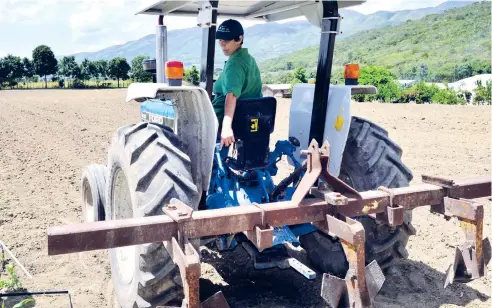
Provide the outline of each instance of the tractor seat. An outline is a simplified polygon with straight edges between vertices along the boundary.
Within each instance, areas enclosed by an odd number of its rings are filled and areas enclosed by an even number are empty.
[[[269,158],[270,148],[269,150],[270,136],[274,131],[277,102],[274,97],[263,97],[257,98],[241,99],[237,101],[232,126],[236,142],[235,143],[237,154],[237,158],[235,164],[235,168],[243,170],[249,170],[257,168],[263,168],[267,166]]]

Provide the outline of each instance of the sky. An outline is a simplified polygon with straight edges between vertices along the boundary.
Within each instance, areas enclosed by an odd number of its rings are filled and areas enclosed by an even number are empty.
[[[158,1],[156,0],[0,0],[0,58],[12,53],[17,56],[32,58],[32,49],[41,44],[49,45],[54,53],[58,56],[87,51],[96,51],[114,45],[138,39],[146,35],[155,33],[156,16],[142,15],[134,15],[138,10]],[[437,6],[446,0],[368,0],[365,4],[351,8],[363,14],[370,14],[380,10],[393,11]],[[197,18],[167,16],[164,20],[168,30],[195,27]],[[255,24],[255,22],[245,21],[242,26],[247,27]]]

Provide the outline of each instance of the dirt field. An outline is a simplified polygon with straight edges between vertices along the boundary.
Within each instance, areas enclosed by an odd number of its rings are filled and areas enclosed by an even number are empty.
[[[81,218],[80,171],[86,165],[92,163],[105,163],[108,144],[112,134],[119,126],[134,122],[139,119],[138,104],[124,104],[125,90],[78,91],[60,90],[33,91],[0,91],[0,237],[34,277],[31,281],[19,270],[19,278],[30,291],[69,290],[75,307],[113,307],[114,303],[108,258],[105,251],[92,252],[52,257],[47,256],[47,230],[49,226],[79,222]],[[431,175],[465,177],[491,174],[491,107],[418,105],[353,104],[354,114],[368,118],[383,126],[404,150],[404,161],[414,173],[414,184],[418,184],[422,173]],[[453,257],[454,246],[463,239],[458,223],[429,214],[426,207],[414,211],[414,225],[419,233],[409,241],[409,259],[398,264],[388,276],[383,289],[376,299],[376,307],[491,307],[491,276],[465,284],[456,284],[443,289],[444,274]],[[206,253],[209,264],[203,266],[202,288],[204,298],[219,289],[224,291],[231,307],[324,307],[319,296],[321,275],[314,281],[308,281],[290,270],[254,271],[243,250],[239,248],[233,253],[224,254],[235,258],[217,259]],[[275,138],[287,138],[289,101],[281,101],[279,111]],[[68,298],[64,296],[36,297],[36,307],[66,307]],[[490,234],[490,216],[491,202],[485,198],[486,212],[485,233]]]

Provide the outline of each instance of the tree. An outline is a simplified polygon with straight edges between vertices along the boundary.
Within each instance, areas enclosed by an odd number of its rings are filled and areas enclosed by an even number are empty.
[[[152,73],[150,73],[144,70],[143,65],[143,61],[150,58],[148,56],[140,55],[136,57],[131,61],[131,73],[132,79],[136,81],[137,82],[152,82],[153,78],[153,77]]]
[[[424,63],[421,64],[420,80],[425,81],[427,81],[428,75],[428,66]]]
[[[74,56],[66,56],[61,59],[59,66],[59,70],[58,74],[67,78],[76,79],[80,78],[80,68],[76,62]]]
[[[24,67],[20,57],[14,56],[9,54],[8,56],[3,59],[4,63],[4,69],[6,73],[5,80],[10,87],[13,88],[17,83],[18,79],[22,78],[24,74]]]
[[[90,62],[86,57],[81,64],[80,67],[80,79],[83,81],[90,80],[90,78],[92,78],[95,73],[95,65],[91,64],[93,62]]]
[[[57,65],[58,63],[52,51],[48,46],[44,45],[40,45],[33,50],[33,60],[35,71],[39,76],[44,76],[45,82],[45,88],[47,88],[47,75],[55,74],[57,71]]]
[[[33,62],[28,59],[29,58],[24,57],[22,61],[23,65],[23,72],[24,70],[23,77],[24,77],[28,80],[33,79],[31,78],[35,75],[35,71]]]
[[[5,60],[0,58],[0,90],[2,87],[4,82],[5,82],[10,71],[7,66],[5,62]]]
[[[399,100],[403,94],[403,93],[399,85],[395,82],[396,76],[386,68],[375,66],[367,66],[360,69],[359,84],[364,85],[371,85],[375,86],[378,90],[378,95],[355,95],[354,99],[358,101],[369,101],[375,99],[379,99],[387,102],[391,102]]]
[[[307,83],[306,71],[304,67],[297,67],[294,72],[294,79],[296,79],[300,82],[298,83]]]
[[[197,66],[192,66],[192,68],[191,69],[186,71],[184,78],[186,81],[191,83],[196,86],[199,85],[200,81],[200,74],[196,67]]]
[[[109,76],[112,78],[116,78],[118,81],[118,89],[120,86],[120,79],[126,80],[129,78],[128,73],[129,72],[131,68],[126,59],[120,57],[116,57],[109,62],[108,68]]]
[[[477,86],[474,90],[475,94],[473,101],[476,104],[482,104],[491,105],[492,103],[492,81],[488,80],[487,82],[486,80],[486,85],[484,87],[481,81],[477,81]]]
[[[106,60],[99,60],[95,62],[96,69],[97,71],[98,77],[106,79],[108,75],[108,61]]]

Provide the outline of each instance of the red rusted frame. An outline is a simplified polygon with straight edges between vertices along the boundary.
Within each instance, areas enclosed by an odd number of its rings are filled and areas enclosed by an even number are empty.
[[[49,227],[48,232],[48,255],[53,255],[112,248],[156,242],[169,241],[177,235],[178,224],[182,224],[185,238],[196,238],[208,236],[236,233],[255,230],[256,226],[269,226],[273,227],[314,222],[319,221],[324,221],[327,214],[331,211],[331,215],[340,214],[347,217],[381,213],[385,212],[390,203],[390,199],[387,193],[380,191],[360,192],[361,199],[347,198],[347,204],[343,206],[334,206],[321,199],[315,198],[302,200],[299,206],[288,201],[247,206],[232,207],[223,209],[196,211],[192,213],[190,220],[178,223],[166,215],[77,224]],[[393,202],[407,209],[423,206],[440,204],[444,199],[445,193],[442,187],[429,184],[391,189],[394,194]],[[491,186],[490,177],[481,177],[460,182],[460,191],[467,195],[469,191],[474,191],[475,197],[483,197],[490,196],[490,191],[473,189],[474,185],[482,187]]]

